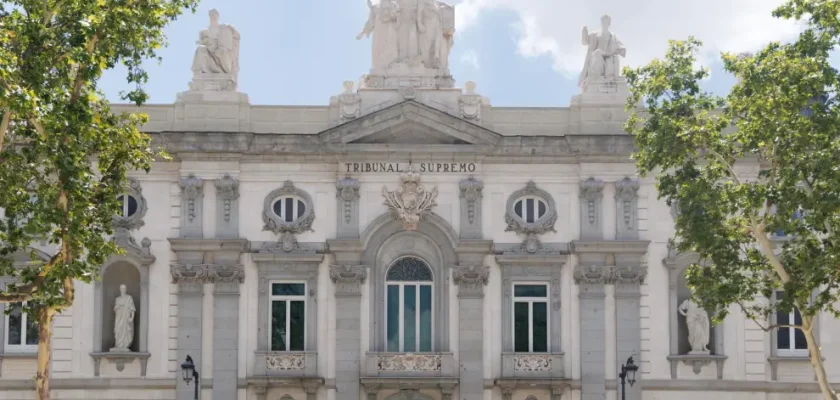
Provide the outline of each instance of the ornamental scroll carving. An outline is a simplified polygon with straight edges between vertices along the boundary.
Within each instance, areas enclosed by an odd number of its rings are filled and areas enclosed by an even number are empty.
[[[408,353],[407,354],[391,355],[383,355],[377,356],[377,365],[379,371],[440,371],[442,366],[442,357],[439,355],[424,355]]]
[[[585,207],[587,211],[587,219],[589,224],[593,224],[597,221],[598,211],[598,204],[603,194],[604,182],[593,178],[590,178],[581,183],[581,197],[586,202]]]
[[[460,197],[465,199],[467,204],[467,219],[470,224],[474,224],[476,217],[476,207],[481,205],[478,203],[482,196],[483,182],[473,177],[472,176],[459,182],[460,192]]]
[[[305,354],[301,354],[277,352],[270,352],[265,355],[266,370],[271,371],[296,371],[305,370],[306,366]]]
[[[203,180],[197,177],[193,174],[190,175],[181,179],[179,185],[182,189],[185,201],[187,222],[191,224],[197,216],[196,204],[200,199],[203,193]]]
[[[617,239],[635,239],[638,233],[637,220],[637,216],[638,192],[640,185],[638,181],[626,178],[615,183],[616,193],[615,197],[617,206]]]
[[[453,279],[456,285],[460,285],[479,286],[488,284],[489,276],[489,267],[477,265],[471,265],[467,266],[459,266],[454,269],[453,274]]]
[[[389,207],[392,217],[403,222],[403,228],[408,231],[413,231],[417,229],[417,226],[421,218],[425,218],[432,208],[437,205],[436,200],[438,195],[438,191],[436,187],[429,191],[419,183],[420,176],[411,165],[407,171],[401,175],[402,184],[393,191],[388,191],[387,187],[383,187],[382,194],[385,199],[384,204]]]
[[[233,178],[227,173],[223,178],[216,181],[215,184],[218,198],[223,202],[223,217],[225,222],[229,222],[231,217],[231,210],[232,202],[239,198],[239,181]]]
[[[345,223],[349,223],[352,221],[353,207],[353,203],[359,196],[360,185],[358,180],[350,177],[346,177],[336,181],[337,197],[340,201],[342,206],[341,209]]]
[[[576,283],[581,284],[583,283],[590,284],[606,283],[610,277],[610,268],[601,266],[579,266],[575,268],[574,277]]]
[[[552,371],[552,355],[532,354],[527,355],[518,355],[514,356],[514,370],[522,372],[531,372]]]
[[[361,286],[365,281],[367,277],[367,269],[365,266],[351,265],[331,265],[329,272],[330,277],[336,287],[336,294],[361,294]]]
[[[172,283],[222,283],[233,282],[242,283],[245,277],[244,266],[237,264],[230,265],[222,264],[176,264],[170,265],[170,273],[172,277]]]

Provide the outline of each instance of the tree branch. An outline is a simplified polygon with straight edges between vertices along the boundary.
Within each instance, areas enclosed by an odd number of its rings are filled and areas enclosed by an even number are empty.
[[[2,119],[0,122],[0,152],[2,152],[6,135],[9,125],[11,118],[11,109],[7,109],[3,114]]]
[[[81,72],[86,66],[80,64],[76,70],[76,75],[74,80],[73,89],[70,100],[71,104],[77,102],[79,98],[81,93],[81,89],[84,83],[83,76]],[[90,55],[93,51],[98,41],[99,34],[98,32],[93,34],[93,35],[88,42],[85,47],[85,51]]]

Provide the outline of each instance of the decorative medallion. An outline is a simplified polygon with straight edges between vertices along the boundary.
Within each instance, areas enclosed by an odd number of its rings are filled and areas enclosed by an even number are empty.
[[[353,91],[355,83],[349,80],[343,83],[344,92],[338,96],[339,109],[340,115],[340,122],[345,122],[359,117],[361,113],[361,106],[362,96]]]
[[[403,227],[405,230],[412,231],[416,230],[419,220],[427,215],[433,207],[437,205],[436,200],[438,193],[437,187],[428,192],[424,187],[419,184],[420,176],[409,164],[409,170],[401,175],[402,184],[393,191],[388,191],[387,187],[383,187],[382,194],[385,199],[384,204],[389,207],[392,217],[403,221]]]

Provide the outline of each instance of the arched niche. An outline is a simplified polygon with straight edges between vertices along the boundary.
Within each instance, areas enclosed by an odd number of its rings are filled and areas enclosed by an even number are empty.
[[[709,342],[708,348],[711,353],[707,355],[699,354],[689,354],[691,349],[688,339],[688,328],[686,324],[686,317],[678,313],[678,308],[683,302],[691,297],[691,292],[686,283],[686,270],[689,265],[696,264],[705,265],[705,262],[700,260],[699,255],[695,253],[680,253],[673,249],[669,249],[669,255],[663,262],[669,271],[669,302],[670,352],[671,370],[672,378],[677,379],[676,369],[677,363],[681,361],[693,365],[694,373],[698,374],[703,366],[712,362],[716,363],[718,379],[722,379],[722,366],[726,358],[724,354],[723,331],[722,323],[717,325],[710,325]]]
[[[134,338],[130,347],[132,353],[144,354],[148,352],[149,294],[149,265],[154,261],[154,257],[146,254],[127,251],[126,255],[113,256],[100,270],[100,278],[95,285],[95,320],[94,353],[105,353],[114,347],[114,301],[120,295],[119,288],[121,284],[126,285],[127,293],[132,296],[136,309],[134,323]]]
[[[440,216],[429,214],[419,222],[417,231],[404,231],[402,222],[394,219],[388,213],[379,217],[371,223],[362,235],[364,247],[363,263],[371,269],[368,277],[370,294],[370,352],[383,352],[386,348],[385,315],[385,284],[387,271],[397,260],[407,257],[419,258],[429,266],[433,275],[433,339],[432,352],[449,352],[449,309],[450,267],[457,263],[455,249],[457,245],[457,237],[454,230]]]

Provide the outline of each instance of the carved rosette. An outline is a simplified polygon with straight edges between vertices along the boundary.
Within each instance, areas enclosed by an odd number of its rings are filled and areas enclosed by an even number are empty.
[[[181,179],[179,183],[186,201],[187,213],[188,222],[192,223],[196,217],[196,201],[203,193],[203,180],[197,177],[193,174],[190,175]]]
[[[428,192],[423,186],[419,184],[420,179],[420,175],[414,171],[413,166],[409,166],[408,172],[401,174],[402,184],[393,191],[388,191],[387,187],[383,187],[382,194],[385,199],[384,204],[389,207],[392,217],[402,221],[404,229],[410,231],[416,230],[420,219],[425,217],[433,207],[437,205],[436,200],[438,193],[437,187]]]
[[[533,372],[552,371],[552,356],[545,354],[529,354],[525,355],[514,355],[514,371],[521,372]]]
[[[390,355],[381,355],[377,356],[377,365],[379,371],[414,371],[418,372],[427,371],[440,371],[442,367],[442,357],[439,355],[431,355],[406,353],[408,354]]]
[[[265,355],[265,365],[267,371],[298,371],[305,370],[306,364],[305,354],[297,353],[275,352],[270,352]]]
[[[481,296],[483,292],[483,287],[487,285],[489,280],[489,267],[477,265],[456,266],[453,271],[453,280],[455,284],[459,286],[459,295],[476,295]]]
[[[338,96],[339,112],[340,121],[341,123],[358,118],[361,114],[361,106],[362,96],[353,91],[355,84],[352,80],[343,82],[344,92]]]
[[[216,180],[215,184],[218,198],[222,200],[224,209],[223,210],[223,215],[225,222],[229,222],[231,215],[231,206],[232,202],[239,198],[239,180],[232,178],[229,174],[225,174],[222,179]]]
[[[336,295],[361,295],[361,286],[365,281],[367,277],[367,267],[358,265],[331,265],[329,273],[331,279],[335,285]]]
[[[483,182],[473,177],[472,176],[459,182],[460,192],[460,197],[465,199],[467,202],[467,216],[469,224],[474,224],[475,222],[477,202],[482,198]]]
[[[580,190],[580,196],[585,201],[585,205],[587,212],[587,218],[590,225],[595,223],[597,218],[597,202],[602,198],[603,194],[604,182],[593,178],[589,178],[581,183]]]
[[[350,223],[352,219],[353,203],[359,196],[360,183],[356,178],[347,177],[340,179],[336,182],[337,198],[341,201],[343,216],[346,223]]]
[[[533,181],[529,181],[524,189],[519,190],[515,192],[509,197],[506,208],[505,221],[507,225],[506,232],[512,231],[526,236],[521,248],[528,253],[535,253],[541,249],[542,245],[538,235],[550,232],[556,232],[554,226],[557,219],[556,207],[553,198],[546,191],[539,189]],[[544,215],[540,218],[533,222],[527,222],[515,213],[514,206],[516,201],[527,196],[533,196],[542,199],[547,204],[547,209]]]
[[[629,178],[624,178],[623,180],[616,182],[616,193],[615,197],[620,206],[621,216],[623,222],[627,228],[633,228],[635,224],[635,202],[638,197],[638,192],[640,185],[637,180],[632,180]]]

